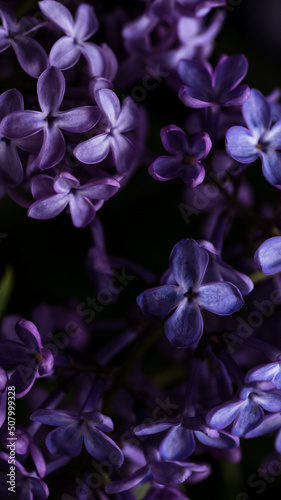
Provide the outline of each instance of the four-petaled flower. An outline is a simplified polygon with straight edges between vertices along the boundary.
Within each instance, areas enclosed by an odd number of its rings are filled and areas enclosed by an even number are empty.
[[[263,174],[268,182],[276,186],[281,186],[281,120],[278,120],[271,128],[272,118],[272,111],[269,103],[263,95],[256,89],[252,89],[249,99],[244,103],[242,108],[244,119],[248,128],[240,126],[234,126],[229,129],[226,134],[226,148],[229,155],[236,160],[243,164],[250,164],[260,157],[261,158]]]
[[[177,243],[170,254],[170,266],[176,285],[169,284],[147,290],[137,297],[137,301],[145,315],[163,318],[173,311],[173,313],[165,323],[165,333],[171,343],[177,347],[189,347],[199,341],[203,332],[203,320],[200,309],[203,308],[218,315],[229,315],[241,308],[244,302],[240,292],[236,286],[228,282],[217,282],[202,284],[208,264],[209,258],[207,251],[201,247],[193,239],[186,239]]]
[[[50,219],[61,213],[69,204],[69,209],[74,227],[83,227],[90,223],[94,218],[98,209],[102,206],[103,202],[115,194],[120,187],[119,183],[116,179],[107,177],[94,180],[88,183],[83,185],[73,176],[67,172],[62,172],[54,178],[46,175],[39,175],[34,178],[32,182],[32,193],[36,201],[30,207],[28,211],[28,216],[37,219]]]
[[[31,420],[53,426],[58,427],[47,435],[46,444],[49,450],[54,454],[58,455],[77,456],[81,453],[83,440],[88,453],[101,462],[109,462],[116,467],[120,467],[123,462],[123,456],[122,452],[112,439],[108,437],[105,433],[113,430],[113,423],[110,418],[98,412],[87,412],[79,414],[75,414],[67,411],[60,410],[42,409],[34,412],[31,416]]]
[[[167,151],[175,156],[163,156],[159,157],[150,165],[149,170],[150,175],[158,180],[163,181],[169,180],[180,176],[184,182],[192,187],[195,187],[203,182],[205,175],[205,169],[201,162],[206,157],[210,150],[212,145],[211,140],[208,134],[203,132],[193,135],[189,141],[184,131],[175,125],[170,125],[161,129],[161,138],[163,145]]]

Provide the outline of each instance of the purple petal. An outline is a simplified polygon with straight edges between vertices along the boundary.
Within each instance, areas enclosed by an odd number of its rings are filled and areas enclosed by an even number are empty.
[[[22,182],[23,178],[23,170],[22,166],[16,147],[12,142],[8,142],[0,138],[0,180],[9,186],[14,187],[18,185]]]
[[[278,363],[268,363],[270,364],[263,365],[256,367],[249,371],[244,380],[248,383],[258,381],[271,381],[278,372],[279,372],[280,368],[280,364]]]
[[[65,91],[65,81],[64,77],[62,73],[57,67],[51,66],[44,71],[40,76],[38,80],[37,87],[38,98],[39,102],[42,112],[46,114],[46,116],[55,114],[59,108],[61,104]]]
[[[139,484],[144,478],[147,474],[149,470],[149,466],[146,466],[139,469],[134,473],[126,479],[122,480],[114,481],[106,485],[105,488],[106,493],[111,494],[117,493],[128,490]]]
[[[106,58],[103,49],[97,45],[89,42],[84,42],[82,46],[81,45],[81,50],[88,63],[90,72],[92,77],[106,77]]]
[[[268,392],[256,391],[258,392],[254,394],[254,399],[255,403],[261,406],[267,411],[274,413],[279,412],[281,412],[281,397],[280,395]]]
[[[243,127],[239,126],[234,126],[229,129],[226,134],[226,149],[229,155],[238,161],[242,163],[251,163],[256,160],[260,156],[260,152],[257,148],[257,139],[252,135],[250,131]]]
[[[114,427],[111,418],[102,414],[98,412],[86,412],[80,415],[87,420],[89,426],[92,428],[94,427],[100,430],[105,432],[109,432],[113,430]]]
[[[47,447],[51,453],[56,455],[77,456],[81,453],[82,445],[83,440],[82,427],[80,422],[77,422],[58,428],[52,431],[47,435],[46,442]]]
[[[261,267],[264,274],[269,275],[275,274],[281,271],[281,237],[277,237],[270,238],[262,243],[258,249],[255,254],[255,262]]]
[[[30,476],[28,480],[33,494],[31,498],[31,500],[35,498],[39,500],[46,500],[48,497],[50,492],[45,482],[36,478],[31,477]]]
[[[120,103],[118,98],[116,94],[112,90],[103,88],[95,93],[95,98],[98,105],[101,110],[107,118],[108,122],[111,126],[115,126],[120,114]]]
[[[7,384],[8,378],[6,371],[1,367],[0,368],[0,392],[3,392],[5,389]]]
[[[55,179],[53,185],[54,190],[58,193],[63,194],[67,194],[72,190],[76,190],[80,185],[79,181],[72,175],[70,173],[66,172],[61,172],[63,173],[58,174]]]
[[[212,143],[210,138],[208,134],[204,132],[199,132],[201,133],[195,133],[192,137],[190,142],[189,153],[189,154],[199,160],[203,159],[207,156],[210,151],[212,147]]]
[[[71,14],[69,10],[65,6],[60,3],[56,1],[50,0],[45,0],[38,2],[38,4],[41,10],[53,23],[61,28],[66,34],[72,35],[74,27],[74,22]]]
[[[93,181],[80,187],[79,190],[79,194],[93,200],[106,200],[113,196],[116,193],[120,186],[119,182],[113,178],[104,178],[101,180]]]
[[[194,450],[195,446],[195,442],[193,432],[180,426],[177,426],[172,428],[164,439],[161,443],[159,450],[162,457],[166,460],[182,460],[186,458],[191,455]]]
[[[24,108],[24,103],[23,98],[21,93],[15,89],[11,89],[2,93],[0,97],[0,121],[8,114],[9,114],[14,111],[23,110]]]
[[[230,266],[224,262],[220,262],[218,266],[223,281],[227,281],[235,285],[240,291],[242,295],[246,295],[250,293],[253,289],[254,285],[251,279],[246,275],[235,270]]]
[[[209,311],[222,316],[231,314],[241,308],[244,303],[244,301],[238,288],[230,283],[226,282],[219,282],[217,283],[209,283],[201,286],[198,292],[198,302],[200,306]]]
[[[270,125],[271,121],[271,113],[270,106],[265,97],[256,89],[252,89],[249,99],[243,104],[243,113],[245,121],[249,129],[254,133],[255,137],[260,138],[268,129]]]
[[[60,214],[68,204],[68,196],[63,194],[57,194],[50,197],[43,199],[35,201],[30,207],[28,211],[28,216],[36,219],[40,219],[44,220],[53,218]]]
[[[88,452],[97,460],[101,462],[109,462],[115,467],[121,467],[124,459],[123,455],[119,447],[115,444],[113,440],[111,439],[98,429],[94,429],[86,425],[84,427],[84,438],[85,446]]]
[[[181,158],[177,158],[165,156],[158,157],[150,166],[149,171],[150,175],[157,180],[162,181],[167,181],[173,179],[182,175],[184,170],[184,166]]]
[[[188,107],[190,107],[196,109],[204,108],[213,106],[213,102],[206,97],[206,100],[203,99],[204,95],[201,95],[200,91],[195,90],[191,87],[181,86],[179,90],[179,99]],[[201,99],[197,98],[201,96]]]
[[[150,33],[154,28],[157,23],[157,18],[145,13],[138,18],[126,24],[125,25],[122,31],[122,36],[126,39],[133,39],[141,37],[141,38]]]
[[[186,135],[183,130],[175,125],[170,125],[161,129],[161,133],[160,134],[163,145],[167,151],[173,154],[181,154],[188,153],[189,149],[189,144]]]
[[[39,365],[39,375],[42,376],[46,375],[46,374],[50,373],[53,368],[54,364],[54,357],[51,351],[52,350],[46,349],[44,348],[42,351],[41,356],[42,354],[42,358]]]
[[[250,94],[250,88],[245,84],[234,89],[226,94],[221,96],[219,100],[219,104],[220,104],[227,107],[232,106],[240,106],[249,98]]]
[[[244,405],[244,402],[238,401],[233,402],[221,405],[211,410],[208,414],[206,418],[207,423],[212,427],[216,429],[222,429],[228,426],[236,417],[240,411],[242,406]]]
[[[192,289],[197,289],[203,279],[209,260],[208,253],[197,244],[195,240],[191,239],[186,239],[178,242],[173,249],[170,256],[170,266],[177,283],[182,287],[184,292],[188,292]]]
[[[36,200],[47,197],[51,196],[54,194],[53,183],[54,185],[54,180],[52,177],[42,174],[32,178],[31,183],[31,191],[34,198]]]
[[[15,387],[15,391],[18,398],[23,397],[29,392],[33,385],[37,376],[38,371],[33,359],[31,359],[29,365],[22,364],[15,370],[10,378],[9,383],[10,384]]]
[[[155,421],[138,425],[134,429],[134,433],[138,436],[147,435],[151,435],[162,432],[169,429],[174,425],[178,425],[178,419],[174,418],[167,418],[167,419],[159,421]]]
[[[60,128],[67,131],[80,133],[85,132],[91,129],[98,121],[100,117],[100,113],[99,109],[95,106],[84,106],[62,112],[56,115],[56,125]]]
[[[109,153],[110,147],[109,137],[108,134],[101,134],[79,144],[73,151],[73,153],[77,158],[80,161],[87,164],[93,164],[98,163],[105,159]]]
[[[48,63],[48,59],[47,55],[45,51],[39,43],[35,40],[31,38],[18,36],[12,44],[19,63],[25,72],[32,77],[38,78],[41,74],[46,68]]]
[[[72,221],[75,227],[84,227],[90,223],[95,217],[96,211],[92,203],[86,198],[77,194],[73,195],[72,193],[69,198],[69,204]]]
[[[36,352],[40,351],[43,348],[40,334],[36,326],[31,321],[20,319],[15,326],[15,331],[20,340],[27,346],[31,349]]]
[[[196,187],[196,186],[201,184],[203,181],[205,177],[205,170],[203,166],[199,162],[195,162],[195,163],[191,165],[187,165],[181,176],[182,180],[188,185],[192,187]]]
[[[239,439],[228,434],[221,432],[220,432],[218,437],[211,437],[200,431],[195,431],[195,435],[200,442],[209,447],[211,447],[221,449],[230,449],[235,448],[240,445],[239,444]]]
[[[267,181],[272,184],[276,186],[281,186],[281,152],[269,149],[269,151],[261,154],[262,162],[262,166],[263,174]]]
[[[278,120],[273,126],[264,136],[262,141],[266,144],[270,144],[270,148],[276,149],[280,149],[281,147],[281,120]]]
[[[261,424],[252,430],[243,437],[247,438],[251,438],[264,435],[275,431],[281,428],[281,417],[280,412],[279,414],[273,415],[269,415],[265,418]]]
[[[46,472],[46,463],[44,459],[43,455],[39,448],[32,442],[30,444],[30,453],[34,462],[37,472],[40,477],[44,477]]]
[[[67,411],[59,410],[45,409],[37,410],[33,412],[30,418],[34,421],[40,422],[47,425],[56,426],[63,426],[71,424],[77,422],[77,419],[73,413]]]
[[[50,64],[60,69],[60,70],[64,70],[68,69],[72,67],[76,64],[79,59],[81,55],[81,49],[78,45],[74,43],[73,39],[68,36],[64,36],[58,40],[53,46],[50,52],[49,56]]]
[[[181,302],[174,313],[172,315],[165,323],[164,327],[166,336],[175,347],[189,347],[197,343],[201,337],[203,332],[203,320],[199,308],[194,303],[188,303],[188,299]]]
[[[0,27],[0,52],[4,51],[12,45],[12,41],[11,40],[7,38],[7,34],[6,33],[3,29],[4,28]]]
[[[235,418],[232,430],[232,434],[235,436],[243,436],[256,427],[261,423],[264,417],[264,413],[262,409],[251,399],[253,398],[248,398],[247,402],[243,406],[241,411],[239,415]]]
[[[18,342],[7,340],[0,340],[0,366],[5,367],[3,368],[11,369],[15,368],[19,365],[25,363],[29,363],[32,358],[32,355],[29,349],[24,345]]]
[[[135,154],[135,147],[133,143],[125,136],[118,133],[109,136],[110,145],[116,168],[119,173],[126,173],[130,168],[133,162]]]
[[[41,170],[45,170],[51,168],[55,166],[63,159],[65,152],[65,140],[63,135],[61,131],[55,125],[44,128],[44,132],[43,143],[40,152],[36,160],[36,164]]]
[[[224,58],[219,62],[214,72],[214,85],[217,96],[220,98],[220,96],[232,90],[236,86],[240,83],[245,76],[248,70],[248,64],[247,59],[243,54]]]
[[[120,132],[124,133],[129,131],[135,128],[139,123],[139,118],[140,118],[138,109],[136,105],[131,97],[126,97],[123,102],[121,110],[118,118],[116,124],[116,126]]]
[[[139,306],[142,310],[144,314],[154,317],[159,317],[163,318],[179,304],[183,299],[183,295],[182,291],[178,286],[170,285],[165,285],[158,287],[152,288],[140,294],[137,298],[137,302]]]
[[[184,482],[192,473],[188,465],[183,465],[170,461],[164,461],[160,462],[156,462],[152,463],[150,467],[153,478],[155,482],[159,484],[166,485],[180,484]]]
[[[32,135],[37,133],[42,130],[45,126],[44,120],[41,112],[33,111],[24,111],[17,111],[13,112],[4,118],[1,123],[0,130],[2,135],[10,139],[21,139]]]
[[[80,41],[86,40],[96,33],[98,29],[99,25],[98,20],[95,14],[93,7],[87,4],[80,4],[77,9],[75,17],[73,32],[73,37]]]
[[[185,88],[187,93],[195,99],[199,101],[209,102],[212,101],[212,91],[211,70],[208,65],[204,65],[200,62],[192,60],[180,60],[178,67],[178,73],[180,77],[186,86]]]

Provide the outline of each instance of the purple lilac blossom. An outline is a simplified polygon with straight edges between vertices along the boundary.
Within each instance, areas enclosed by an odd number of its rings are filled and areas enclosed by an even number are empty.
[[[79,414],[75,414],[67,411],[59,410],[45,410],[36,410],[31,416],[31,420],[53,426],[58,427],[49,433],[46,439],[46,443],[48,448],[51,453],[59,455],[76,456],[81,453],[83,440],[88,453],[101,462],[109,462],[116,467],[120,467],[123,462],[123,454],[119,447],[105,433],[113,430],[113,423],[110,418],[97,412],[86,412]]]
[[[60,213],[69,205],[69,209],[74,227],[83,227],[87,225],[94,219],[96,212],[102,205],[104,201],[114,195],[120,186],[117,180],[107,177],[95,180],[81,186],[79,181],[73,176],[67,172],[63,172],[55,177],[55,179],[46,175],[39,175],[34,178],[31,185],[32,193],[36,201],[32,203],[28,211],[28,216],[37,219],[47,220],[55,217]]]
[[[49,19],[66,34],[54,44],[49,54],[50,64],[62,70],[68,69],[75,65],[83,54],[89,65],[92,76],[99,77],[105,77],[114,76],[115,71],[111,75],[111,67],[118,66],[114,55],[110,48],[106,46],[102,48],[91,42],[87,42],[98,30],[99,24],[93,7],[88,4],[83,3],[78,6],[74,20],[67,7],[58,2],[51,0],[45,0],[37,3],[41,10]]]
[[[257,250],[254,257],[255,261],[261,268],[264,274],[269,275],[278,274],[281,270],[281,237],[277,236],[278,237],[273,237],[263,242]]]
[[[23,70],[32,77],[38,78],[41,73],[46,69],[48,61],[47,55],[44,49],[37,41],[32,38],[28,38],[28,34],[34,30],[36,26],[28,31],[25,30],[26,25],[24,17],[21,21],[17,22],[15,13],[12,7],[6,2],[0,1],[0,16],[2,21],[2,25],[0,28],[0,52],[1,52],[12,46],[14,50],[19,63]]]
[[[184,84],[180,88],[179,93],[179,97],[186,106],[194,108],[202,108],[214,106],[237,106],[242,104],[249,98],[250,90],[247,84],[239,85],[247,73],[248,65],[246,57],[242,55],[227,56],[223,54],[220,58],[214,71],[208,62],[204,61],[188,60],[183,59],[179,62],[178,71],[180,77]]]
[[[53,367],[54,361],[52,352],[48,349],[43,348],[40,335],[37,328],[32,322],[25,320],[19,320],[15,326],[15,331],[19,341],[7,340],[0,340],[0,365],[7,370],[14,370],[9,380],[9,385],[15,386],[17,397],[23,397],[29,392],[38,376],[42,376],[50,373]]]
[[[147,290],[137,297],[137,302],[145,315],[163,318],[173,311],[173,313],[165,323],[165,333],[170,342],[177,347],[189,347],[198,342],[203,332],[203,321],[200,309],[202,308],[222,316],[229,315],[241,308],[244,302],[240,292],[236,286],[227,282],[218,282],[203,284],[204,276],[208,265],[209,257],[205,249],[200,248],[198,244],[193,239],[186,239],[177,243],[170,254],[170,266],[176,285],[169,284]]]
[[[207,156],[211,149],[212,144],[209,135],[203,132],[193,135],[189,140],[183,130],[175,125],[170,125],[161,129],[161,137],[162,143],[166,150],[175,156],[162,156],[157,158],[149,167],[149,172],[151,176],[160,181],[164,181],[179,177],[188,185],[195,187],[203,182],[205,175],[205,170],[202,164],[202,160]]]
[[[277,187],[281,185],[281,143],[280,139],[281,135],[281,120],[278,120],[271,128],[272,118],[272,114],[269,102],[257,89],[252,89],[249,99],[243,104],[242,109],[245,122],[248,128],[240,126],[234,126],[229,129],[226,134],[226,150],[230,156],[241,163],[246,164],[253,163],[256,159],[261,158],[263,174],[267,181]]]
[[[65,92],[65,80],[63,74],[55,67],[51,66],[44,71],[40,76],[38,80],[37,87],[38,100],[42,111],[33,111],[25,110],[15,111],[11,113],[2,120],[0,128],[1,134],[8,139],[23,139],[43,131],[43,143],[35,164],[43,170],[53,167],[59,163],[63,158],[65,154],[65,139],[60,129],[68,132],[77,133],[88,131],[96,124],[100,116],[99,110],[94,106],[85,106],[65,111],[59,111]]]
[[[115,93],[109,89],[101,89],[95,92],[95,98],[102,115],[100,126],[103,132],[77,145],[73,152],[79,161],[88,164],[93,164],[98,163],[105,159],[111,150],[117,171],[122,174],[127,172],[132,165],[135,153],[135,146],[125,134],[137,127],[139,120],[139,115],[137,107],[130,97],[125,98],[121,108],[119,100]]]

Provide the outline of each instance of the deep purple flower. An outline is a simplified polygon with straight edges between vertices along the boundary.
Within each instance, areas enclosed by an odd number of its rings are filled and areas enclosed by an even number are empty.
[[[75,414],[67,411],[42,409],[34,412],[31,416],[31,420],[53,426],[58,427],[49,433],[46,439],[46,443],[48,448],[53,454],[71,456],[76,456],[81,453],[83,440],[88,453],[101,462],[109,462],[116,467],[120,467],[123,462],[123,454],[119,447],[105,433],[113,430],[113,423],[110,418],[97,412],[87,412],[79,414]]]
[[[212,145],[209,135],[203,132],[193,135],[189,141],[183,130],[174,125],[165,126],[161,131],[161,138],[163,145],[167,151],[175,156],[162,156],[156,159],[149,167],[149,172],[156,180],[164,181],[172,179],[180,176],[184,182],[192,187],[196,187],[197,185],[201,184],[205,176],[205,169],[201,162],[206,157],[210,150]]]
[[[247,72],[248,66],[246,57],[243,55],[236,55],[228,57],[224,55],[220,59],[215,69],[213,71],[208,62],[204,61],[188,60],[184,59],[179,62],[178,71],[180,77],[184,84],[179,91],[179,98],[183,101],[185,105],[194,108],[202,108],[216,105],[221,106],[233,106],[240,105],[248,99],[250,92],[249,87],[245,84],[238,86]]]
[[[95,44],[87,41],[93,35],[97,32],[99,25],[96,15],[92,6],[83,3],[78,6],[74,20],[68,9],[60,3],[52,0],[45,0],[37,3],[41,10],[50,20],[64,32],[66,36],[59,39],[53,46],[49,54],[50,64],[60,69],[65,70],[74,66],[83,54],[89,65],[92,76],[112,78],[115,74],[110,71],[113,66],[118,66],[114,54],[108,46],[102,48]]]
[[[278,121],[270,128],[272,120],[272,114],[269,102],[258,90],[252,88],[249,100],[244,103],[242,108],[244,119],[248,128],[237,126],[231,127],[226,134],[226,148],[229,155],[241,163],[246,164],[254,162],[257,158],[261,157],[263,174],[267,181],[276,186],[281,186],[281,120]]]
[[[25,30],[26,24],[24,17],[21,21],[17,22],[15,13],[12,7],[6,2],[0,1],[0,15],[3,26],[0,27],[0,53],[12,45],[19,63],[23,70],[32,77],[38,78],[41,73],[46,69],[48,60],[46,52],[38,42],[32,38],[28,38],[26,35],[36,29],[36,26],[27,31]]]
[[[257,366],[250,370],[246,376],[245,381],[248,383],[257,382],[268,381],[272,382],[277,389],[281,389],[281,361],[276,360],[278,361],[270,363],[263,365]]]
[[[35,325],[29,321],[20,319],[15,326],[15,331],[20,342],[9,340],[0,340],[0,364],[3,368],[14,371],[9,380],[9,386],[15,386],[17,397],[23,397],[30,390],[38,376],[42,376],[47,374],[52,370],[54,362],[53,356],[50,350],[43,348],[40,335]]]
[[[281,270],[281,237],[273,237],[263,242],[257,250],[255,254],[255,261],[261,268],[264,274],[269,275],[278,274]]]
[[[60,129],[69,132],[79,133],[90,130],[97,122],[100,116],[99,110],[94,106],[85,106],[64,111],[59,111],[65,91],[65,80],[63,75],[60,70],[51,66],[40,75],[37,85],[38,100],[42,111],[33,111],[25,110],[15,111],[11,113],[3,119],[0,128],[1,134],[10,139],[22,139],[33,135],[43,131],[43,144],[36,160],[36,165],[43,170],[50,168],[56,165],[63,159],[65,152],[65,140]]]
[[[246,386],[241,389],[238,396],[233,400],[220,405],[211,410],[207,416],[207,423],[212,427],[216,429],[222,429],[233,423],[231,433],[236,436],[243,436],[260,425],[264,418],[264,413],[263,409],[269,412],[274,413],[281,411],[281,395],[275,393],[271,391],[267,391],[255,386]]]
[[[135,153],[135,146],[125,134],[138,126],[139,118],[138,108],[130,97],[125,98],[121,108],[119,100],[116,94],[111,89],[101,89],[95,92],[95,98],[99,108],[103,114],[101,121],[104,121],[102,133],[91,138],[77,146],[73,152],[79,161],[88,164],[93,164],[98,163],[105,159],[111,150],[115,165],[119,173],[126,173],[132,164]]]
[[[219,282],[202,284],[208,264],[209,258],[207,251],[203,249],[192,239],[186,239],[177,243],[170,254],[170,266],[176,285],[169,284],[147,290],[137,297],[137,301],[145,315],[163,318],[175,310],[165,323],[165,333],[171,343],[177,347],[188,347],[199,341],[203,332],[203,321],[200,309],[203,308],[209,311],[222,316],[229,315],[241,308],[244,302],[239,290],[233,284],[226,282]]]
[[[83,185],[73,176],[67,172],[62,172],[55,177],[55,179],[46,175],[40,175],[34,178],[31,185],[32,193],[36,201],[30,207],[27,215],[33,218],[46,220],[55,217],[60,214],[68,205],[74,227],[83,227],[90,223],[94,218],[97,210],[101,207],[104,201],[114,195],[120,186],[117,180],[113,178],[103,178],[95,180]]]

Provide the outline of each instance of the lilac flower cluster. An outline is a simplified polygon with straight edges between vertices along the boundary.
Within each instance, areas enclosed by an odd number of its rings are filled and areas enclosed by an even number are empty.
[[[215,39],[225,20],[226,0],[157,0],[138,2],[117,2],[111,7],[105,2],[86,3],[43,0],[36,3],[37,17],[27,1],[13,8],[9,2],[0,1],[0,59],[6,50],[11,59],[8,72],[19,77],[14,89],[4,80],[0,103],[0,190],[3,204],[9,198],[23,209],[32,227],[52,218],[52,232],[65,227],[62,212],[66,211],[74,227],[91,233],[92,243],[85,253],[85,268],[94,297],[70,297],[66,305],[39,296],[37,304],[29,304],[27,314],[13,310],[12,280],[0,280],[0,419],[0,498],[20,500],[95,500],[188,500],[194,484],[210,479],[215,460],[236,464],[242,460],[246,440],[271,433],[276,435],[272,453],[281,455],[281,343],[280,339],[281,269],[281,239],[280,206],[272,204],[281,189],[281,117],[277,91],[268,96],[242,82],[249,71],[245,54],[221,55],[213,65],[209,62]],[[141,217],[153,225],[153,245],[140,233],[138,259],[114,255],[106,237],[117,232],[102,216],[106,200],[113,222],[120,218],[117,200],[130,197],[123,225],[131,238],[130,222],[136,183]],[[175,239],[166,219],[164,223],[169,258],[159,243],[154,214],[149,205],[149,188],[153,185],[171,194],[171,203],[185,209],[185,225],[180,238]],[[145,102],[140,106],[123,93],[137,82],[166,75],[162,91],[181,109],[182,117],[168,105],[163,124]],[[159,250],[159,262],[146,263],[141,257],[142,249]],[[263,205],[258,198],[260,186],[272,193]],[[162,144],[157,154],[150,145],[160,138]],[[17,20],[17,8],[31,15]],[[253,181],[255,165],[261,162],[262,172],[257,167],[257,184]],[[9,399],[15,400],[16,416],[9,406]],[[41,254],[40,241],[36,240],[37,254]],[[74,261],[70,271],[77,274]]]

